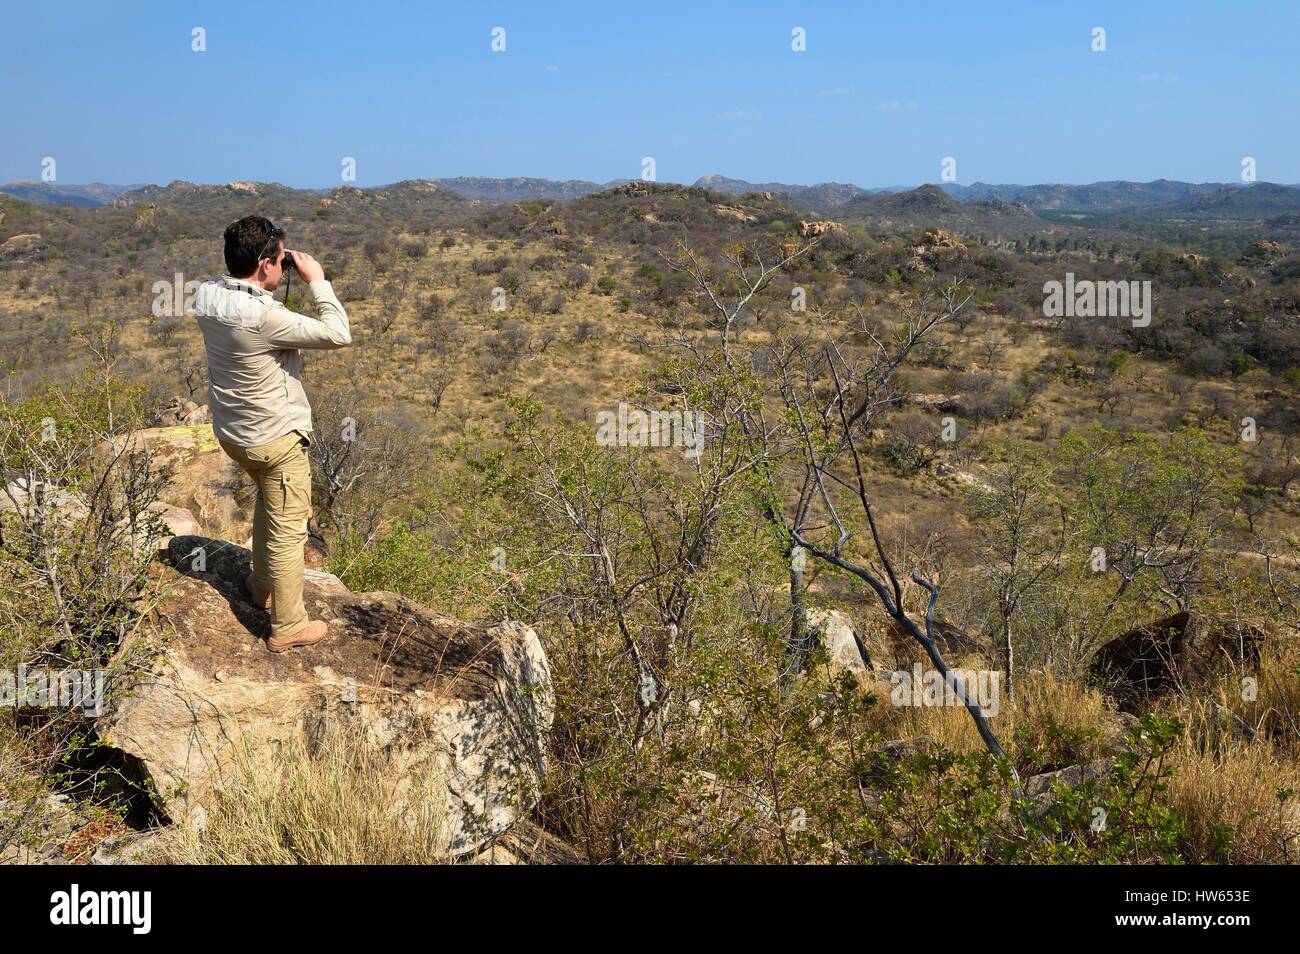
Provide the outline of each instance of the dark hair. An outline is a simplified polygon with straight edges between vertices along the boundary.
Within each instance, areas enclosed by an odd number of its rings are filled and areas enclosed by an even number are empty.
[[[232,277],[243,278],[255,273],[261,258],[270,257],[274,260],[283,244],[284,233],[264,217],[254,215],[243,218],[227,227],[224,233],[224,254],[228,272]],[[273,245],[272,239],[279,239],[278,245]]]

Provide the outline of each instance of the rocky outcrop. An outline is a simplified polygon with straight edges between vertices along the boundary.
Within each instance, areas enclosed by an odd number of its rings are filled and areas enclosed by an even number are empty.
[[[44,796],[32,796],[25,799],[0,799],[0,833],[6,837],[0,843],[0,865],[34,865],[67,864],[76,860],[77,837],[91,821],[74,801],[64,794],[49,794]],[[20,831],[24,837],[15,837]]]
[[[140,831],[131,831],[105,839],[94,851],[90,858],[89,863],[96,866],[143,864],[151,863],[151,856],[160,850],[165,834],[163,829],[148,829]]]
[[[845,613],[839,610],[810,609],[807,614],[808,625],[817,631],[822,645],[827,652],[832,676],[845,672],[866,673],[877,669],[866,647],[851,618]]]
[[[1072,765],[1058,770],[1036,775],[1026,780],[1023,785],[1023,796],[1030,800],[1029,813],[1036,818],[1041,817],[1055,809],[1057,798],[1056,786],[1063,786],[1069,789],[1077,789],[1089,782],[1101,782],[1110,776],[1114,769],[1114,758],[1104,758],[1091,762]]]
[[[881,639],[876,658],[883,660],[890,670],[909,668],[915,661],[930,666],[929,658],[924,648],[909,634],[890,617],[886,636]],[[972,656],[990,657],[989,647],[978,638],[956,626],[943,620],[935,620],[933,630],[935,643],[944,660],[951,666],[958,666],[964,658]]]
[[[918,253],[927,250],[948,249],[965,252],[969,249],[950,232],[941,228],[928,228],[921,231],[916,237],[914,251]]]
[[[211,424],[210,409],[205,405],[199,405],[191,400],[184,400],[174,395],[168,405],[151,415],[151,425],[157,427],[194,426]]]
[[[913,393],[908,396],[908,401],[926,411],[941,413],[959,414],[963,412],[963,394],[928,393]]]
[[[822,221],[800,221],[799,225],[801,238],[813,238],[822,236],[841,229],[840,224],[833,221],[826,220]]]
[[[36,233],[13,235],[0,244],[0,260],[16,258],[36,252],[44,248],[46,243],[43,237]]]
[[[115,690],[96,731],[107,745],[136,760],[151,783],[154,802],[172,821],[193,820],[231,776],[232,761],[246,746],[263,750],[303,732],[308,741],[335,730],[348,730],[405,774],[431,770],[446,783],[449,831],[453,853],[471,852],[505,830],[535,805],[544,769],[543,742],[552,720],[553,698],[547,661],[534,630],[519,623],[472,624],[433,612],[392,593],[353,593],[331,574],[310,570],[305,572],[305,598],[310,616],[329,622],[330,633],[321,644],[279,655],[268,653],[262,641],[269,632],[269,615],[251,605],[242,586],[251,559],[248,551],[221,540],[195,536],[174,538],[157,570],[165,597],[121,652],[138,650],[137,639],[159,648],[152,666]]]
[[[969,255],[969,249],[951,233],[942,228],[928,228],[919,233],[906,267],[910,270],[918,272],[928,272],[942,267],[953,258],[962,258]]]
[[[80,494],[38,481],[34,484],[29,483],[28,478],[20,477],[0,488],[0,512],[14,513],[25,521],[31,520],[38,507],[44,507],[47,518],[56,521],[76,521],[85,519],[89,511],[84,499]]]
[[[165,531],[165,536],[160,542],[160,547],[165,548],[169,545],[171,537],[200,535],[202,529],[196,518],[189,511],[161,501],[156,501],[145,507],[145,513],[155,515],[161,521]]]
[[[251,535],[254,494],[253,484],[238,465],[222,451],[210,427],[206,425],[147,428],[124,435],[101,447],[100,454],[120,453],[125,445],[148,451],[156,468],[166,468],[170,478],[160,494],[160,500],[172,506],[189,511],[206,533],[243,541]]]
[[[758,210],[749,209],[742,206],[732,206],[724,204],[715,204],[714,209],[717,213],[726,217],[731,217],[743,222],[752,222],[757,221],[757,214]]]
[[[1252,629],[1233,626],[1190,612],[1181,612],[1147,625],[1135,628],[1103,645],[1094,658],[1091,666],[1093,674],[1113,693],[1121,706],[1130,708],[1142,701],[1165,695],[1189,683],[1230,667],[1257,664],[1263,635]]]
[[[100,447],[101,456],[120,453],[125,445],[150,451],[154,468],[168,470],[169,478],[159,495],[160,501],[146,509],[159,514],[171,535],[204,533],[234,539],[250,549],[255,493],[253,483],[236,463],[223,452],[207,422],[208,407],[176,399],[153,417],[164,425],[132,432]],[[308,522],[308,536],[304,546],[305,565],[310,568],[323,568],[329,552],[324,532],[314,518]],[[167,424],[177,416],[190,424]]]
[[[1260,240],[1253,242],[1244,249],[1236,261],[1238,265],[1250,267],[1271,267],[1275,265],[1291,251],[1289,247],[1270,240]]]
[[[937,476],[953,482],[964,488],[972,488],[984,492],[991,492],[993,488],[989,483],[977,475],[968,471],[963,470],[945,461],[936,461],[934,467],[934,471]]]
[[[83,494],[50,485],[30,486],[26,478],[19,478],[0,488],[0,513],[14,514],[22,526],[32,533],[36,524],[46,520],[66,528],[90,517],[90,509]],[[146,529],[152,520],[159,522],[153,540],[163,546],[171,536],[201,533],[199,523],[189,511],[163,501],[154,501],[143,508],[134,528],[130,527],[130,517],[124,516],[117,523],[130,531],[126,536],[137,543],[138,550],[151,539]]]
[[[889,617],[883,626],[859,626],[845,613],[839,610],[809,609],[808,624],[814,628],[829,656],[832,674],[847,672],[870,676],[874,679],[892,672],[909,668],[917,661],[929,667],[930,661],[922,646]],[[985,655],[987,648],[977,639],[951,624],[936,619],[934,630],[936,643],[945,660],[952,665],[971,655]]]

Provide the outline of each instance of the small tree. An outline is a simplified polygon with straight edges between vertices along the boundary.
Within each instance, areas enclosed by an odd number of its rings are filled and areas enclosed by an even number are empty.
[[[1001,447],[999,457],[987,469],[986,481],[971,492],[971,508],[983,555],[983,572],[993,595],[998,618],[1008,698],[1014,695],[1015,661],[1013,622],[1026,596],[1057,568],[1066,539],[1052,483],[1053,470],[1046,451],[1026,444],[1010,443]]]

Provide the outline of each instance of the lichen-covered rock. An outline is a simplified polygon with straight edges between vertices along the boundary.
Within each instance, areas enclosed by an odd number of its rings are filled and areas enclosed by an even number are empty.
[[[167,504],[190,511],[206,533],[243,541],[251,534],[254,493],[253,483],[242,470],[221,448],[209,425],[158,427],[138,430],[114,439],[111,446],[101,447],[101,453],[120,452],[124,443],[149,451],[155,467],[168,469],[169,481],[159,496]]]
[[[158,571],[165,596],[135,637],[161,646],[150,668],[114,690],[97,732],[108,745],[138,760],[153,786],[155,802],[174,822],[189,819],[230,777],[231,762],[244,747],[272,747],[300,732],[310,738],[341,727],[388,756],[400,772],[434,771],[446,784],[452,852],[471,852],[499,834],[535,805],[544,769],[544,742],[554,711],[548,663],[534,630],[519,623],[473,624],[433,612],[392,593],[352,593],[335,576],[319,571],[305,571],[305,599],[310,617],[329,622],[329,635],[320,644],[282,654],[269,653],[262,640],[269,632],[269,615],[251,605],[242,586],[251,561],[249,551],[219,539],[177,536],[171,541]]]

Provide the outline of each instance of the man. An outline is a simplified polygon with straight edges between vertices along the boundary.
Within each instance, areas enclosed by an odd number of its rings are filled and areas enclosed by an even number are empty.
[[[225,453],[239,463],[257,485],[253,532],[253,568],[244,584],[254,605],[270,609],[271,630],[267,649],[277,653],[318,643],[327,633],[327,623],[308,619],[303,600],[304,547],[311,508],[311,476],[307,450],[312,432],[311,410],[301,383],[302,349],[335,349],[351,344],[349,321],[319,263],[305,252],[285,249],[284,233],[262,216],[248,216],[230,225],[224,233],[227,276],[202,283],[194,300],[197,320],[204,337],[208,368],[209,403],[214,431]],[[287,267],[295,268],[314,296],[319,319],[294,313],[272,297]]]

